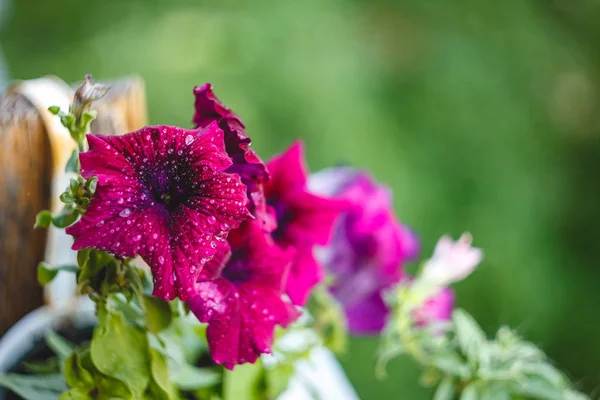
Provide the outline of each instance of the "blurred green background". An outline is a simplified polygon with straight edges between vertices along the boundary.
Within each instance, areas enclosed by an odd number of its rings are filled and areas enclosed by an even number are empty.
[[[243,118],[256,148],[264,159],[288,146],[298,136],[306,142],[308,160],[313,171],[344,161],[371,170],[376,178],[394,188],[397,215],[420,234],[426,256],[441,233],[473,232],[476,245],[485,248],[486,260],[473,277],[457,286],[459,305],[473,313],[490,334],[501,324],[510,324],[547,351],[587,393],[598,396],[600,384],[600,270],[598,266],[600,167],[600,2],[589,0],[488,1],[392,0],[213,1],[183,0],[14,0],[5,14],[0,38],[11,77],[22,79],[53,73],[68,81],[77,81],[90,71],[98,80],[136,73],[146,79],[151,123],[191,125],[194,85],[212,81],[217,94]],[[419,386],[417,368],[403,357],[390,363],[388,380],[376,381],[373,369],[377,339],[356,338],[342,363],[362,399],[429,399],[432,392]]]

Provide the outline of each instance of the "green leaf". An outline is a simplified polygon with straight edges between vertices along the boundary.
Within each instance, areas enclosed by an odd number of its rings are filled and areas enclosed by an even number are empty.
[[[77,279],[78,283],[82,283],[88,280],[93,281],[102,269],[115,259],[107,253],[97,250],[89,249],[86,251],[81,249],[78,253],[78,260],[81,270]]]
[[[87,390],[78,388],[73,388],[68,391],[63,393],[59,398],[59,400],[94,400],[94,399]]]
[[[60,201],[66,204],[72,203],[75,200],[70,192],[64,192],[59,196]]]
[[[474,385],[476,384],[470,384],[464,388],[460,396],[460,400],[481,400],[477,386]]]
[[[79,215],[78,211],[74,209],[69,209],[65,208],[57,215],[52,218],[52,222],[56,227],[61,228],[65,228],[69,226],[74,223],[77,219]]]
[[[65,172],[70,172],[77,173],[79,172],[80,164],[78,154],[78,150],[74,150],[71,155],[67,163],[65,168]]]
[[[38,265],[37,276],[38,281],[40,285],[44,286],[50,282],[55,278],[58,273],[58,269],[54,269],[44,262],[40,262]]]
[[[454,323],[457,339],[462,350],[471,363],[479,363],[479,352],[481,347],[487,340],[485,334],[474,319],[466,312],[460,309],[456,309],[453,313],[452,319]]]
[[[456,386],[454,380],[450,377],[446,377],[448,378],[443,379],[436,391],[434,395],[433,400],[452,400],[455,398],[456,390]]]
[[[287,388],[290,380],[294,373],[294,366],[291,364],[286,363],[282,364],[279,364],[272,369],[267,369],[265,372],[265,377],[267,388],[267,393],[269,397],[274,399],[279,397]]]
[[[84,112],[81,118],[81,127],[83,131],[86,131],[87,127],[96,117],[96,113],[93,110],[89,112]]]
[[[81,358],[77,352],[74,352],[65,362],[64,374],[68,385],[73,388],[87,389],[88,393],[94,386],[94,380],[90,372],[83,367],[81,362]]]
[[[36,220],[34,226],[34,228],[48,228],[52,222],[52,216],[49,210],[44,210],[39,212],[36,216]]]
[[[259,359],[255,364],[246,364],[238,365],[232,370],[225,370],[223,378],[223,399],[257,399],[257,394],[261,392],[261,382],[262,384],[264,370]]]
[[[21,397],[26,400],[55,400],[59,397],[60,393],[64,392],[67,388],[64,378],[61,374],[29,375],[5,374],[7,375],[0,375],[0,385],[12,391]]]
[[[96,176],[88,178],[85,182],[85,186],[88,190],[90,194],[96,193],[95,192],[97,185],[98,180]]]
[[[170,378],[167,363],[163,355],[155,349],[150,348],[151,367],[152,379],[151,386],[151,390],[157,395],[156,398],[165,399],[175,399],[175,389]]]
[[[98,394],[97,398],[99,399],[122,400],[122,399],[129,400],[137,400],[142,396],[135,395],[130,387],[124,382],[120,380],[114,379],[101,375],[97,380],[97,386]]]
[[[59,271],[73,272],[77,272],[79,269],[79,267],[72,265],[67,265],[55,267],[52,267],[48,264],[44,262],[40,262],[38,265],[37,278],[40,285],[44,286],[50,282],[55,278]]]
[[[77,253],[77,261],[80,268],[83,268],[87,262],[90,256],[91,249],[87,248],[80,250]]]
[[[47,360],[40,362],[22,362],[22,364],[26,369],[29,372],[33,374],[44,374],[57,373],[60,371],[60,367],[59,362],[57,357],[52,357]]]
[[[172,313],[168,302],[153,296],[143,295],[143,303],[146,313],[146,324],[149,331],[153,333],[157,333],[168,327],[172,319]]]
[[[58,106],[50,106],[48,109],[49,112],[55,115],[58,115],[60,111],[60,107]]]
[[[59,358],[62,364],[70,357],[73,352],[74,345],[53,331],[47,331],[45,335],[45,340],[48,346]]]
[[[472,377],[473,373],[469,367],[458,354],[451,352],[441,353],[432,355],[430,361],[432,366],[437,368],[446,374],[459,377],[464,379],[468,379]]]
[[[150,380],[150,361],[146,333],[141,329],[128,324],[125,320],[122,313],[104,309],[98,311],[100,323],[94,330],[91,346],[91,359],[100,372],[111,378],[125,383],[137,399],[141,397]]]
[[[182,365],[177,374],[173,379],[174,383],[182,390],[195,390],[213,386],[219,383],[221,379],[220,374],[209,368],[199,368],[186,363]],[[240,368],[239,365],[236,369]]]

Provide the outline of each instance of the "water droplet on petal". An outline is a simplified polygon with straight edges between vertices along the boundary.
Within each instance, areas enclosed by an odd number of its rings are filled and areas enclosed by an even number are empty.
[[[152,236],[153,239],[157,239],[158,238],[158,234],[156,233],[155,232]]]
[[[174,150],[171,148],[166,151],[170,154],[172,154]]]
[[[192,135],[187,135],[185,139],[185,141],[186,145],[190,145],[192,143],[194,139]]]
[[[100,221],[96,224],[96,227],[100,227],[100,226],[104,225],[104,221],[102,220]]]
[[[216,242],[213,241],[212,240],[210,244],[211,248],[215,249],[217,246]]]
[[[141,235],[139,234],[135,236],[134,236],[133,240],[136,241],[142,240],[141,239]]]
[[[210,224],[214,224],[216,223],[216,219],[215,217],[211,215],[211,216],[208,217],[208,221]]]
[[[124,199],[123,198],[119,198],[117,202],[119,203],[117,204],[123,204],[124,203]]]
[[[165,263],[163,262],[165,261],[163,256],[159,256],[158,259],[159,263],[161,264]]]
[[[129,208],[125,208],[118,214],[122,217],[129,217],[131,214],[131,210]]]
[[[230,227],[227,223],[223,222],[220,224],[220,228],[223,230],[228,230]]]

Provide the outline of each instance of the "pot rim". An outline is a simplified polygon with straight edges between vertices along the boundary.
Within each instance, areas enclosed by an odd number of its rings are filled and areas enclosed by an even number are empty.
[[[17,364],[28,351],[33,348],[36,342],[42,338],[47,331],[56,328],[59,324],[67,319],[72,319],[76,326],[88,326],[96,322],[94,303],[86,298],[79,298],[72,305],[59,307],[43,306],[34,310],[27,314],[8,330],[0,339],[0,373],[4,373]]]

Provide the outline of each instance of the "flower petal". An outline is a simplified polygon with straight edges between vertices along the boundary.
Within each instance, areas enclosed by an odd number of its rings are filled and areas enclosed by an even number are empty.
[[[271,178],[265,185],[265,191],[267,197],[280,198],[293,198],[298,191],[305,191],[307,182],[307,167],[304,158],[304,146],[302,141],[296,141],[283,153],[272,158],[267,165]]]
[[[388,307],[379,293],[375,292],[370,297],[346,306],[344,308],[349,330],[352,334],[363,335],[375,335],[380,333],[385,326],[387,318],[389,312]]]
[[[313,255],[311,247],[297,249],[296,255],[292,263],[286,286],[286,292],[293,304],[302,306],[305,305],[310,295],[312,288],[323,279],[324,273]]]

